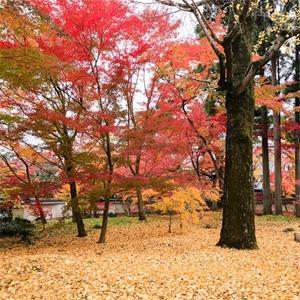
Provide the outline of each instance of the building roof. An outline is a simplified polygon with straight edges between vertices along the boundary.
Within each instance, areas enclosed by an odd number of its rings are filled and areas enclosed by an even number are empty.
[[[40,198],[40,201],[42,205],[61,205],[65,204],[65,201],[59,199],[51,198]],[[28,198],[24,200],[24,204],[35,205],[36,203],[36,199],[34,198]]]

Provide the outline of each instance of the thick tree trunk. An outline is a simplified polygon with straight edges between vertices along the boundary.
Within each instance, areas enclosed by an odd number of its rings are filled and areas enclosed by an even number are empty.
[[[274,158],[275,186],[275,214],[279,215],[283,215],[282,206],[282,184],[281,161],[281,131],[280,112],[273,111],[273,123],[274,129],[273,127],[274,143]],[[273,86],[278,84],[277,76],[277,64],[276,55],[271,61],[272,81]]]
[[[137,201],[139,216],[139,220],[142,221],[146,221],[146,217],[144,208],[142,192],[140,187],[137,187],[136,190],[137,197]]]
[[[253,180],[252,154],[253,140],[254,108],[253,81],[249,84],[241,95],[236,96],[237,87],[243,78],[251,62],[253,38],[253,19],[249,19],[243,29],[243,33],[237,36],[232,44],[227,47],[228,57],[232,56],[232,66],[227,67],[228,77],[232,82],[228,88],[226,98],[227,120],[226,149],[225,172],[225,176],[223,200],[224,204],[223,213],[223,221],[220,239],[217,245],[225,247],[230,247],[240,249],[257,249],[257,244],[255,234],[255,224]]]
[[[77,227],[78,237],[83,237],[87,236],[84,226],[81,210],[80,209],[78,200],[77,195],[77,190],[76,183],[73,181],[72,180],[69,184],[70,187],[71,199],[72,212],[74,216]]]
[[[269,127],[268,120],[268,111],[265,105],[262,109],[261,117],[262,129],[261,133],[262,139],[262,156],[263,178],[263,214],[267,215],[272,214],[272,204],[270,186],[270,180],[269,159],[268,128]]]
[[[106,235],[107,231],[108,223],[110,199],[110,197],[106,197],[105,199],[105,203],[103,215],[101,231],[100,236],[98,243],[105,243],[106,239]]]
[[[253,172],[252,167],[252,153],[253,131],[254,107],[254,103],[252,87],[249,87],[246,92],[237,99],[228,95],[226,100],[227,112],[226,158],[225,167],[225,186],[223,198],[224,202],[223,215],[223,221],[220,240],[218,245],[240,249],[253,249],[257,248],[255,233],[254,212]]]

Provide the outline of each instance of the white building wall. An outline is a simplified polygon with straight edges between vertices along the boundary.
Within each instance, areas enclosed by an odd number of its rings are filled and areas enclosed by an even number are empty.
[[[46,214],[46,218],[47,220],[64,218],[63,217],[63,210],[66,204],[62,203],[61,204],[47,205],[42,205],[42,207]],[[25,206],[21,208],[15,208],[12,210],[14,218],[19,217],[30,221],[34,221],[36,220],[36,216],[34,216],[32,212],[32,208],[28,205]]]
[[[63,218],[63,211],[65,204],[61,203],[63,204],[59,204],[43,206],[43,210],[44,208],[47,213],[46,219],[58,219]]]

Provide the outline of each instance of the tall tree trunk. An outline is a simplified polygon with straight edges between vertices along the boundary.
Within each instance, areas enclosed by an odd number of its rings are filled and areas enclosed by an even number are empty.
[[[240,249],[253,249],[257,248],[255,233],[254,212],[253,172],[252,165],[253,120],[254,118],[254,103],[252,85],[246,92],[237,99],[228,95],[226,100],[227,112],[227,125],[226,148],[225,177],[225,187],[223,197],[223,220],[220,240],[218,245]]]
[[[275,214],[279,215],[283,215],[282,206],[282,184],[281,163],[281,144],[280,113],[278,113],[274,111],[273,119],[274,125],[274,162],[275,182],[274,181],[275,189]]]
[[[139,220],[142,221],[146,221],[146,217],[144,208],[142,192],[140,187],[137,187],[136,190],[137,197],[137,201],[139,216]]]
[[[144,207],[143,200],[142,191],[140,186],[137,186],[136,189],[137,201],[139,216],[139,221],[146,221],[146,217]],[[141,154],[138,154],[136,158],[135,165],[134,176],[139,176],[140,174],[140,170]],[[139,149],[140,151],[142,150],[140,149]]]
[[[64,160],[66,176],[68,177],[71,198],[72,220],[76,222],[77,228],[77,237],[83,237],[87,236],[84,226],[82,214],[79,204],[77,194],[77,188],[75,180],[74,182],[74,177],[75,169],[73,157],[73,140],[74,137],[69,136],[67,125],[63,125],[63,131],[61,148],[62,150]]]
[[[227,46],[228,57],[232,57],[232,65],[228,62],[229,67],[227,67],[228,77],[232,77],[230,86],[228,86],[226,97],[227,121],[226,148],[225,171],[225,176],[223,200],[224,206],[222,227],[220,239],[217,245],[227,247],[231,247],[239,249],[257,249],[257,244],[255,234],[255,222],[254,203],[252,154],[253,140],[254,110],[254,100],[253,81],[249,84],[241,95],[236,96],[237,87],[243,78],[251,62],[253,39],[253,30],[254,22],[253,18],[249,18],[241,34],[236,37],[233,43]]]
[[[106,197],[105,199],[105,203],[103,215],[101,231],[100,236],[98,243],[105,243],[106,239],[106,236],[108,224],[108,218],[110,202],[110,197]]]
[[[275,214],[279,215],[283,215],[282,204],[282,183],[281,160],[281,131],[280,112],[273,111],[273,122],[274,130],[273,128],[274,138],[274,161],[275,183]],[[277,60],[275,55],[271,61],[272,81],[273,86],[278,84],[277,76]]]
[[[300,136],[299,131],[298,129],[296,134],[295,141],[295,195],[296,201],[300,201]],[[295,64],[296,68],[295,73],[295,78],[297,86],[297,90],[300,89],[300,45],[296,45],[296,55]],[[295,121],[299,126],[300,124],[300,114],[299,110],[298,113],[296,110],[295,115]],[[299,108],[300,104],[300,98],[296,98],[295,101],[295,107]]]
[[[109,173],[109,178],[105,186],[104,185],[105,191],[105,205],[103,215],[101,231],[98,243],[105,243],[108,224],[108,218],[110,201],[112,194],[112,190],[111,192],[112,186],[112,176],[114,168],[112,157],[112,152],[110,140],[110,134],[108,133],[107,132],[105,141],[106,147],[105,151],[107,156],[108,169]]]
[[[78,237],[83,237],[87,236],[84,226],[82,215],[78,200],[77,195],[77,190],[76,183],[73,181],[72,180],[69,184],[70,187],[71,199],[72,213],[74,214],[77,227]]]
[[[267,107],[263,106],[261,112],[261,117],[262,129],[261,133],[262,139],[262,156],[263,178],[263,214],[267,215],[272,214],[272,204],[270,186],[270,179],[269,160],[268,129],[269,126],[268,121],[268,112]]]
[[[72,203],[72,198],[70,203],[71,203],[72,218],[72,222],[75,223],[76,223],[76,213],[74,211]]]

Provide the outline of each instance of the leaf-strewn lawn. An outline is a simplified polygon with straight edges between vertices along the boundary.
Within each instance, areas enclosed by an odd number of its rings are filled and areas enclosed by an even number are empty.
[[[85,219],[89,233],[88,237],[80,239],[74,237],[72,224],[48,224],[47,232],[40,235],[33,245],[9,244],[7,240],[0,240],[3,246],[0,250],[0,299],[126,299],[300,299],[300,244],[293,241],[293,232],[283,233],[287,227],[300,231],[300,220],[274,217],[257,217],[257,235],[260,249],[256,251],[240,251],[215,247],[219,236],[220,224],[220,215],[207,213],[200,225],[188,225],[180,229],[178,223],[174,222],[174,233],[167,234],[167,218],[156,217],[151,221],[140,224],[133,218],[111,218],[107,242],[105,246],[96,243],[100,229],[93,229],[93,225],[100,223],[99,219]]]

